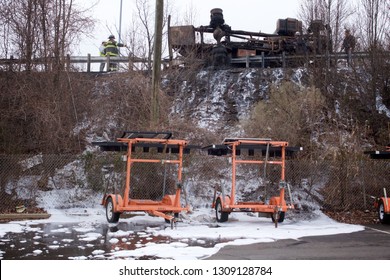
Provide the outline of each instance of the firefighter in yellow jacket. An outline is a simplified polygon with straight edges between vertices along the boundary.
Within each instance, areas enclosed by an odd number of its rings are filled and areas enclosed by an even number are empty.
[[[108,40],[104,45],[104,55],[106,56],[115,57],[119,55],[119,47],[125,47],[127,46],[121,43],[117,43],[115,40],[115,36],[114,35],[110,35],[108,38]],[[110,62],[109,69],[108,67],[107,71],[114,71],[118,70],[118,63],[114,62]]]

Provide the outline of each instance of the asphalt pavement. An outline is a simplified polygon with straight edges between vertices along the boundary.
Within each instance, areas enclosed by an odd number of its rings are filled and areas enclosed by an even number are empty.
[[[365,226],[365,230],[353,233],[343,234],[308,237],[297,239],[290,239],[267,243],[258,243],[249,245],[237,246],[225,246],[216,254],[209,257],[208,260],[390,260],[390,225],[369,225]]]

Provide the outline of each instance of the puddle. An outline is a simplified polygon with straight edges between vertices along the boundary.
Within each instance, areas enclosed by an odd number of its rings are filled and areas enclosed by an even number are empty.
[[[123,222],[116,225],[84,223],[66,224],[55,223],[49,224],[37,224],[26,226],[23,233],[9,233],[0,238],[0,259],[35,260],[33,259],[46,260],[81,259],[112,259],[112,253],[124,250],[134,250],[148,245],[146,244],[161,244],[174,242],[178,241],[193,246],[198,246],[206,248],[212,247],[222,240],[212,240],[190,239],[174,240],[170,237],[158,236],[153,235],[153,231],[163,229],[168,226],[163,225],[150,226],[140,225]],[[155,259],[155,256],[143,256],[136,259]]]

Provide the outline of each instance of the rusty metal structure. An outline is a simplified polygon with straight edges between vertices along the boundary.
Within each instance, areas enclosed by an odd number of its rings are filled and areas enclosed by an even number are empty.
[[[295,18],[278,19],[276,26],[276,30],[274,34],[238,30],[234,30],[228,25],[225,22],[222,9],[216,8],[211,10],[210,15],[210,23],[206,26],[195,27],[191,25],[181,26],[169,26],[168,37],[170,52],[170,59],[173,60],[172,53],[176,52],[183,58],[191,58],[200,59],[204,61],[206,65],[212,65],[216,66],[229,64],[231,59],[250,56],[276,57],[273,59],[268,59],[269,66],[280,66],[280,59],[276,56],[287,55],[296,55],[323,54],[332,52],[331,31],[330,27],[321,20],[316,20],[312,21],[306,33],[303,35],[302,22]],[[203,36],[208,33],[212,35],[217,43],[206,43]],[[200,38],[200,42],[196,41],[197,34]]]

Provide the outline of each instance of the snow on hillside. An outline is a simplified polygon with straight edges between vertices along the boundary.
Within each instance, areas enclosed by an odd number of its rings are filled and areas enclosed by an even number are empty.
[[[222,128],[231,125],[236,125],[240,121],[245,119],[249,116],[252,106],[261,99],[266,99],[271,85],[280,85],[282,81],[290,81],[300,87],[307,87],[310,74],[308,68],[299,68],[286,70],[278,68],[269,69],[251,68],[244,69],[208,70],[201,71],[196,75],[195,82],[184,81],[180,89],[177,93],[173,107],[171,109],[171,116],[181,117],[179,118],[193,120],[198,126],[213,132],[218,131]],[[390,118],[390,109],[383,104],[381,95],[377,92],[376,103],[376,110]],[[341,68],[337,70],[344,79],[342,83],[346,89],[354,84],[349,85],[347,77],[352,74],[350,68]],[[329,91],[335,90],[333,85],[329,85]],[[335,108],[335,113],[340,112],[339,108]],[[335,105],[337,107],[338,101],[336,98]],[[356,89],[356,93],[361,91]]]
[[[229,122],[245,119],[249,116],[250,110],[255,103],[264,98],[269,88],[273,84],[278,85],[288,75],[281,69],[261,69],[250,68],[246,69],[234,69],[213,71],[207,70],[200,71],[196,76],[196,80],[190,87],[188,82],[184,82],[176,97],[174,106],[172,108],[171,114],[175,116],[196,120],[199,127],[207,129],[211,131],[216,131]],[[307,74],[305,69],[295,69],[290,75],[289,79],[301,87]]]

